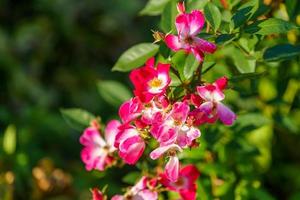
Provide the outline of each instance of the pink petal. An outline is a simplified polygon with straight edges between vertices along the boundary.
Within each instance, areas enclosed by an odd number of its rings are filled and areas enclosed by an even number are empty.
[[[236,120],[236,116],[234,112],[231,111],[228,107],[221,103],[218,103],[217,106],[217,112],[220,119],[225,125],[232,125],[235,120]]]
[[[195,184],[195,189],[191,190],[184,189],[179,191],[180,195],[182,198],[182,200],[196,200],[196,186]]]
[[[204,16],[202,12],[198,10],[194,10],[189,14],[188,15],[189,32],[189,35],[193,36],[198,34],[204,26],[205,20]]]
[[[148,59],[145,64],[146,66],[154,68],[155,63],[155,59],[156,58],[152,57]]]
[[[79,140],[82,145],[87,146],[97,146],[101,147],[106,145],[106,143],[100,135],[100,133],[98,129],[94,127],[89,127],[85,129]]]
[[[97,148],[85,147],[81,152],[81,158],[84,164],[85,164],[86,170],[91,171],[89,170],[96,169],[103,171],[105,168],[106,164],[107,152],[103,150],[105,149]]]
[[[185,13],[185,7],[184,2],[178,2],[177,5],[177,10],[181,15],[181,13]]]
[[[173,108],[170,114],[171,117],[178,122],[184,123],[185,122],[187,117],[190,110],[190,109],[187,102],[176,102],[173,106]]]
[[[165,172],[168,178],[171,182],[176,182],[178,178],[179,170],[179,160],[177,156],[171,156],[168,162],[165,167]]]
[[[198,169],[193,165],[189,164],[191,165],[187,165],[180,170],[180,176],[182,176],[186,178],[187,178],[188,182],[193,183],[197,180],[200,175],[200,173]],[[189,185],[191,185],[190,183]]]
[[[109,146],[113,146],[114,144],[115,138],[117,134],[119,131],[118,127],[122,124],[117,120],[112,120],[110,121],[109,121],[106,127],[105,132],[105,138],[107,142],[108,145],[109,143]]]
[[[119,128],[120,131],[117,134],[115,138],[114,146],[117,148],[119,148],[119,145],[123,143],[126,139],[134,136],[138,136],[139,134],[137,130],[133,126],[129,125],[124,125],[120,127]]]
[[[202,62],[204,58],[204,55],[202,51],[196,48],[191,48],[191,51],[195,57],[199,62]]]
[[[139,136],[135,136],[125,140],[120,147],[119,156],[128,164],[132,165],[136,163],[142,155],[144,151],[145,147],[145,143]]]
[[[141,103],[138,97],[134,97],[127,101],[122,104],[119,109],[119,115],[123,123],[127,123],[133,120],[138,117],[141,113],[142,109],[143,108]]]
[[[166,45],[172,50],[174,51],[178,51],[178,50],[182,49],[182,45],[179,40],[178,36],[173,35],[169,34],[167,36],[166,34],[165,41]]]
[[[133,200],[156,200],[158,199],[158,195],[157,192],[152,191],[147,189],[143,190],[139,192],[137,193],[139,194],[134,195],[132,199]]]
[[[225,97],[224,93],[217,87],[214,85],[209,84],[209,85],[202,86],[198,86],[197,89],[197,91],[201,98],[202,98],[206,101],[214,101],[219,102],[217,101],[222,101]]]
[[[172,144],[165,146],[161,146],[157,148],[150,153],[150,158],[154,160],[155,160],[165,153],[166,152],[171,149],[175,149],[179,151],[183,151],[182,150],[178,145],[174,144]]]
[[[110,199],[113,200],[125,200],[122,195],[115,195]]]
[[[196,48],[205,53],[213,53],[215,52],[217,48],[215,44],[207,41],[203,39],[196,37],[194,37],[194,40]]]
[[[176,18],[175,23],[178,34],[180,38],[185,38],[189,36],[190,34],[190,26],[189,21],[188,17],[189,18],[188,14],[182,13],[184,14],[179,14]]]
[[[224,76],[220,78],[215,81],[214,84],[215,85],[221,90],[223,90],[227,87],[228,79],[228,78]]]
[[[134,194],[135,194],[144,189],[147,187],[147,183],[148,179],[146,176],[144,176],[131,188],[131,192]]]
[[[92,200],[103,200],[104,199],[103,196],[102,192],[96,188],[93,188],[92,191]]]

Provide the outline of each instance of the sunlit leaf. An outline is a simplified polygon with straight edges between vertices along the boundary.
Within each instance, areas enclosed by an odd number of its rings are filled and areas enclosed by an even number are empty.
[[[206,19],[212,27],[214,30],[214,31],[218,30],[219,27],[221,23],[221,15],[220,11],[218,7],[212,3],[208,2],[204,8],[204,12]]]
[[[148,59],[153,56],[158,52],[159,46],[155,44],[149,43],[142,43],[133,46],[129,49],[124,52],[120,57],[117,62],[112,69],[112,71],[117,71],[126,72],[138,67],[142,66],[147,60]]]
[[[252,34],[267,35],[274,34],[287,33],[289,30],[297,28],[297,27],[289,22],[285,21],[281,19],[274,18],[270,18],[265,20],[260,20],[250,25],[249,25],[245,28],[245,32]]]
[[[165,5],[171,0],[149,0],[144,8],[140,12],[141,15],[146,15],[153,16],[161,14],[164,9]]]

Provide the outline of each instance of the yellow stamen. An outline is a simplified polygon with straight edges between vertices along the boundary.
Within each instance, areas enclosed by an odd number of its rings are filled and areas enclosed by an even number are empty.
[[[159,78],[155,78],[150,81],[149,82],[149,86],[152,87],[160,87],[162,84],[162,80],[158,79]]]

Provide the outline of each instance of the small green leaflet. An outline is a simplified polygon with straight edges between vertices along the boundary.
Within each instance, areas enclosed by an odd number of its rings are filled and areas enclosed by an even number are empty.
[[[135,68],[142,66],[147,60],[148,59],[153,56],[158,52],[159,46],[155,44],[149,43],[142,43],[133,46],[124,52],[120,57],[117,62],[112,69],[112,71],[128,72],[129,71]]]
[[[13,154],[15,152],[16,148],[16,127],[14,125],[10,124],[7,128],[4,133],[3,142],[3,150],[8,154]]]
[[[104,100],[108,103],[112,105],[117,107],[119,106],[125,101],[131,98],[131,94],[129,90],[126,87],[120,83],[112,80],[109,80],[105,81],[99,81],[97,85],[99,93]]]
[[[60,110],[62,114],[63,117],[70,126],[75,129],[81,131],[85,128],[89,126],[91,121],[96,118],[95,117],[95,116],[87,111],[79,108],[71,108],[67,109],[62,109]]]

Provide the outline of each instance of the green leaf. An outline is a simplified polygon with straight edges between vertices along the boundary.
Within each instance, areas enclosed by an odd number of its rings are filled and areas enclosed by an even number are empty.
[[[193,54],[188,54],[185,59],[185,61],[183,71],[183,75],[185,79],[189,79],[192,78],[192,77],[194,73],[197,69],[199,67],[200,63],[195,57]]]
[[[236,35],[234,34],[223,34],[221,35],[216,38],[216,42],[218,45],[222,44],[227,43],[235,39],[236,37]]]
[[[245,24],[245,22],[249,20],[254,13],[255,13],[259,6],[259,0],[251,0],[246,3],[242,4],[242,5],[233,16],[232,19],[232,20],[234,24],[234,28],[236,28],[240,27],[240,26]]]
[[[241,81],[245,79],[256,79],[266,75],[267,74],[266,70],[265,72],[253,73],[246,73],[238,75],[236,75],[230,78],[229,81],[232,82],[236,82]]]
[[[3,150],[8,154],[13,154],[15,152],[16,148],[16,127],[12,124],[8,126],[4,133],[3,142]]]
[[[161,19],[161,27],[163,31],[167,33],[175,30],[175,19],[177,14],[176,1],[172,0],[165,6],[165,7],[162,14]]]
[[[171,81],[170,86],[177,86],[181,85],[181,81],[180,80],[176,74],[173,73],[175,72],[170,71],[169,75],[170,74]]]
[[[296,27],[296,26],[288,22],[281,19],[274,18],[270,18],[265,20],[260,20],[247,26],[245,29],[245,32],[252,34],[267,35],[274,34],[287,33],[289,30],[297,28]]]
[[[87,111],[79,108],[71,108],[69,109],[62,109],[60,110],[62,114],[63,117],[70,126],[75,129],[80,131],[89,126],[91,121],[96,118],[95,117],[95,116]]]
[[[136,183],[136,182],[141,175],[141,172],[131,172],[127,174],[122,178],[122,181],[129,184],[133,184]]]
[[[234,49],[232,55],[232,57],[234,64],[238,70],[239,72],[244,73],[251,73],[255,71],[256,64],[256,60],[251,58],[248,59],[240,50],[236,49]]]
[[[270,62],[275,61],[279,61],[291,59],[295,57],[296,56],[300,55],[300,45],[296,46],[289,44],[280,44],[267,49],[266,50],[264,53],[263,57],[265,61]]]
[[[106,80],[108,81],[101,81],[97,83],[98,90],[102,98],[106,101],[112,105],[117,107],[119,106],[125,101],[131,98],[131,93],[125,86],[118,82],[110,80]]]
[[[142,43],[133,46],[129,49],[124,52],[120,57],[117,62],[112,69],[112,71],[117,71],[126,72],[138,67],[142,66],[147,60],[148,59],[153,56],[158,52],[159,46],[155,44],[149,43]]]
[[[194,73],[197,69],[200,63],[196,59],[192,54],[187,54],[187,53],[183,51],[178,51],[172,58],[172,62],[179,73],[181,80],[186,80],[191,79]]]
[[[158,15],[162,13],[166,5],[170,0],[149,0],[147,4],[146,5],[143,10],[140,11],[140,15],[146,15],[153,16]]]
[[[219,8],[212,3],[208,2],[204,8],[204,12],[206,19],[215,31],[220,27],[221,21],[221,14]]]

